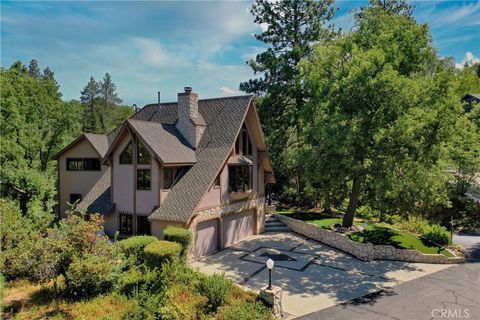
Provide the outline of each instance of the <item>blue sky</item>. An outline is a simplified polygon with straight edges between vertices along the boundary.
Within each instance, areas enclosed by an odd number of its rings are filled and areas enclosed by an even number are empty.
[[[124,103],[142,105],[156,101],[156,92],[161,91],[163,101],[173,101],[184,86],[192,86],[201,97],[213,97],[238,94],[238,84],[254,76],[245,61],[264,49],[263,44],[254,39],[253,34],[261,31],[261,26],[255,25],[249,10],[251,2],[204,1],[148,2],[131,1],[113,2],[74,2],[70,1],[54,2],[11,2],[1,1],[1,66],[8,67],[18,59],[27,64],[33,57],[38,60],[42,69],[48,65],[55,73],[65,100],[77,99],[92,74],[99,81],[107,71],[111,74]],[[457,63],[461,63],[467,52],[470,59],[477,59],[480,54],[480,1],[413,1],[416,7],[414,15],[419,23],[429,23],[435,44],[440,56],[453,56]],[[349,29],[352,21],[349,11],[365,5],[367,1],[337,1],[334,5],[340,9],[333,21],[338,28]]]

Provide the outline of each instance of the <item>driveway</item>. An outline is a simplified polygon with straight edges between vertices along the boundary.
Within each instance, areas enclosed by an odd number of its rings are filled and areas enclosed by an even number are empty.
[[[363,262],[353,257],[317,242],[289,232],[266,233],[254,236],[220,252],[200,259],[192,263],[193,267],[208,274],[223,273],[232,280],[251,289],[258,290],[268,283],[268,271],[264,265],[270,256],[275,262],[272,277],[273,285],[281,287],[283,291],[283,297],[282,301],[285,318],[301,316],[382,290],[389,290],[394,286],[451,267],[450,265],[417,264],[392,261],[381,261]]]
[[[467,256],[470,261],[480,261],[480,235],[478,234],[460,233],[456,234],[456,232],[453,236],[453,242],[464,247]]]

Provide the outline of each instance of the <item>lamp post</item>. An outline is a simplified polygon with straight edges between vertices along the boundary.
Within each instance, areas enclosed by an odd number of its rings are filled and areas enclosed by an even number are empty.
[[[269,270],[269,284],[267,290],[271,290],[272,288],[272,283],[271,278],[272,270],[274,266],[274,261],[272,259],[268,259],[266,262],[267,269]]]

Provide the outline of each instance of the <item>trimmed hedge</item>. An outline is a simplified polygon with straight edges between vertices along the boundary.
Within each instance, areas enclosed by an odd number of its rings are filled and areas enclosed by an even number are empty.
[[[151,242],[157,241],[157,238],[153,236],[134,236],[127,239],[123,240],[118,243],[121,251],[125,254],[127,258],[134,258],[138,264],[144,263],[144,253],[143,249]]]
[[[175,242],[181,244],[182,248],[181,255],[184,256],[187,254],[189,246],[191,245],[193,236],[191,231],[187,229],[179,227],[172,226],[168,226],[164,231],[164,236],[165,240]]]
[[[145,246],[144,251],[145,264],[150,268],[161,267],[162,264],[176,260],[180,255],[182,248],[180,244],[174,242],[163,240],[159,240],[152,242]]]
[[[438,225],[432,225],[425,228],[422,234],[423,238],[427,241],[434,244],[442,246],[448,245],[450,241],[450,235],[446,228],[442,226]]]

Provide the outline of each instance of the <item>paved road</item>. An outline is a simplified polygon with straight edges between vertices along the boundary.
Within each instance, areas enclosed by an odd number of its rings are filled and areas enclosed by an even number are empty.
[[[399,285],[389,289],[385,289],[320,311],[298,318],[304,320],[344,320],[380,320],[393,319],[397,320],[450,319],[480,319],[480,263],[469,263],[453,266],[446,269]]]
[[[462,233],[460,234],[454,234],[453,237],[453,242],[462,246],[466,249],[466,252],[468,256],[471,261],[480,261],[480,235],[476,234],[468,234]]]

